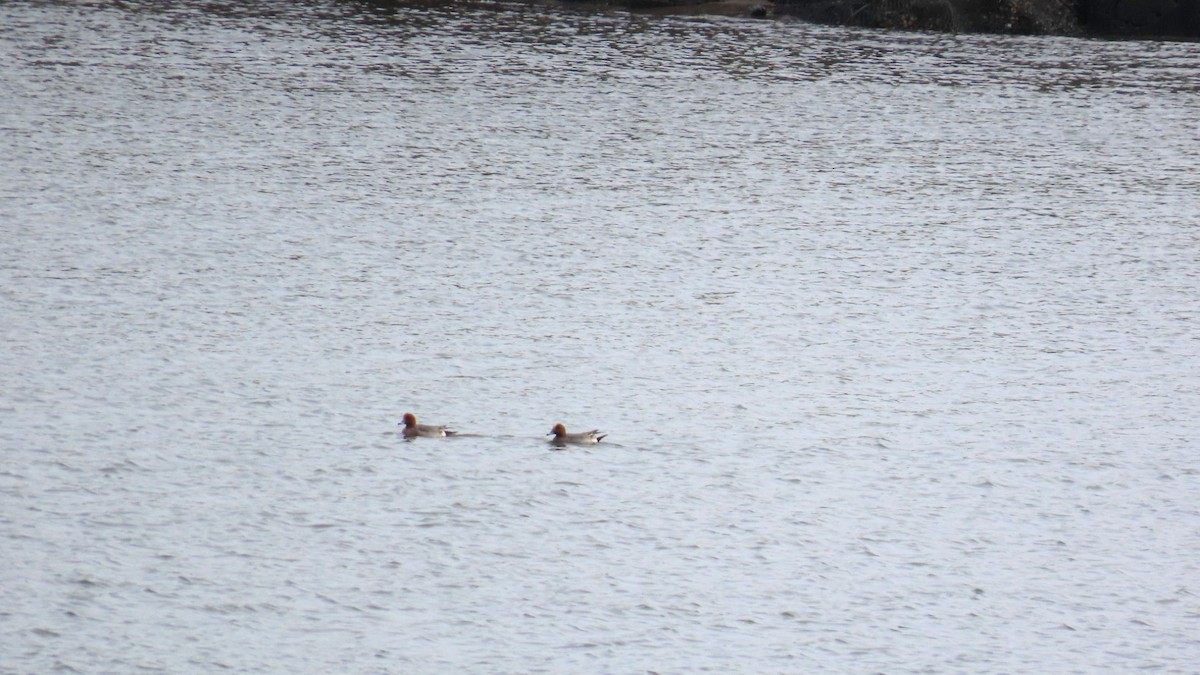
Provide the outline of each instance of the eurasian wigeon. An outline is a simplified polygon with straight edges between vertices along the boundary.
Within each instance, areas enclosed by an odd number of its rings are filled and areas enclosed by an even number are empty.
[[[608,435],[606,434],[600,434],[598,429],[586,432],[568,433],[564,425],[560,423],[554,425],[548,435],[555,436],[549,442],[560,445],[565,444],[596,444]]]
[[[457,432],[449,429],[444,425],[432,425],[418,424],[416,416],[412,413],[405,413],[401,422],[404,426],[403,433],[404,437],[408,438],[423,437],[443,437],[455,435]]]

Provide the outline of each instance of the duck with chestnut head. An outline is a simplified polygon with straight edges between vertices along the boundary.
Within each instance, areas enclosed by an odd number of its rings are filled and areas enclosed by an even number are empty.
[[[598,443],[608,435],[600,433],[599,430],[595,430],[584,432],[568,433],[565,426],[561,422],[554,425],[548,435],[553,437],[550,442],[557,445],[573,444],[582,445],[588,445]]]
[[[449,429],[446,425],[436,425],[418,424],[416,416],[412,412],[404,414],[401,424],[405,427],[402,432],[405,438],[426,437],[445,437],[454,435],[458,432]]]

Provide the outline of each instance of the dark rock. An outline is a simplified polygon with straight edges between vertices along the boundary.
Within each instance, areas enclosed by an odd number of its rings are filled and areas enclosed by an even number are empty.
[[[630,10],[641,13],[676,15],[696,14],[738,16],[763,19],[771,17],[774,12],[774,2],[765,0],[630,0],[626,3]]]
[[[1172,37],[1195,38],[1200,37],[1200,0],[1080,0],[1079,14],[1081,23],[1089,34],[1111,36]]]
[[[776,13],[816,22],[891,29],[908,29],[962,32],[981,32],[1131,37],[1200,38],[1200,0],[777,0]]]
[[[931,30],[953,32],[985,32],[1031,34],[1076,34],[1080,32],[1076,16],[1075,0],[784,0],[777,6],[777,13],[818,22],[891,29]]]

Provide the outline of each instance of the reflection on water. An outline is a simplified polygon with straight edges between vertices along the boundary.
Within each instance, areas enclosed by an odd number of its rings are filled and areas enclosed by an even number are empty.
[[[5,358],[0,359],[1,535],[9,552],[0,580],[1,661],[17,669],[460,672],[815,671],[1190,669],[1200,656],[1193,632],[1200,363],[1195,339],[1200,47],[1183,44],[886,33],[712,18],[671,19],[498,4],[19,3],[0,5],[4,154],[0,162],[0,292]],[[394,426],[405,411],[467,432],[460,438],[403,443]],[[611,434],[599,447],[552,453],[543,434],[556,422]]]

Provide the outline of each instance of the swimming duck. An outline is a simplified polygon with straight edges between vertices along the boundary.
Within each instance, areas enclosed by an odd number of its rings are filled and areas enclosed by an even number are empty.
[[[558,445],[567,444],[596,444],[608,435],[606,434],[601,434],[598,429],[586,432],[568,433],[564,425],[560,423],[554,425],[548,435],[555,436],[550,442]]]
[[[412,413],[404,413],[402,425],[404,425],[403,434],[405,438],[424,437],[443,437],[455,435],[457,432],[449,429],[444,425],[432,425],[418,424],[416,416]]]

